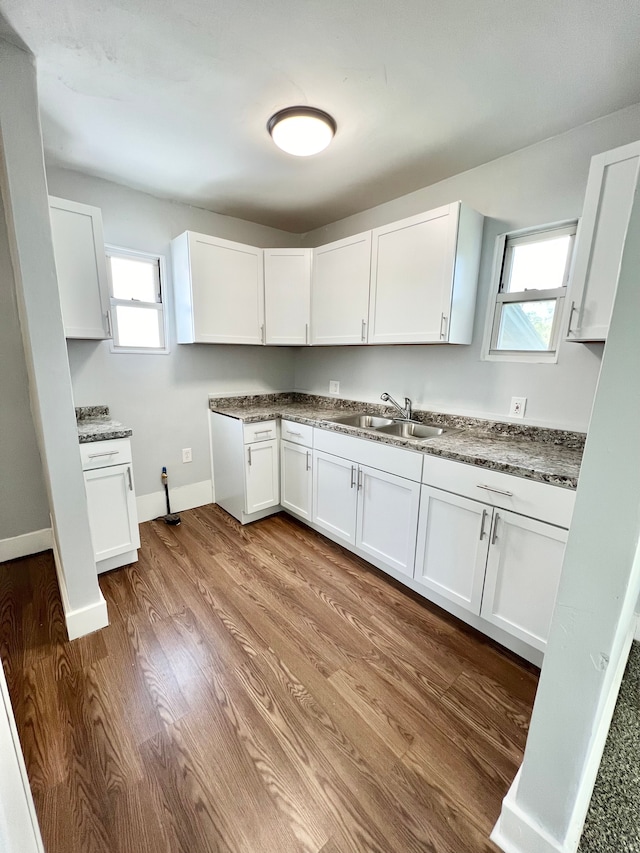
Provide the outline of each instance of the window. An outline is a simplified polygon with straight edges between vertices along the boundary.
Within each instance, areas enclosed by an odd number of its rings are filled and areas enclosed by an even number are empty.
[[[495,302],[492,306],[490,337],[486,354],[489,359],[508,360],[556,361],[559,335],[576,231],[576,223],[503,236],[498,242],[496,270],[497,285]]]
[[[111,349],[115,352],[168,352],[162,287],[163,271],[163,257],[119,248],[107,247],[107,254],[113,339]]]

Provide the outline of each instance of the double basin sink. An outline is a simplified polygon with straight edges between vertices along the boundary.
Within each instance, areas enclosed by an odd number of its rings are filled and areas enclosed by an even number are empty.
[[[404,438],[427,439],[439,436],[448,431],[446,427],[409,421],[395,421],[389,418],[366,414],[353,414],[326,419],[333,423],[363,428],[373,429],[377,432],[388,435]]]

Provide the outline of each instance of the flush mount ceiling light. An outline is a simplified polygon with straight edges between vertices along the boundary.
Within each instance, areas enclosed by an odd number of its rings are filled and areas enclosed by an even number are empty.
[[[315,108],[300,106],[286,108],[277,112],[268,121],[267,128],[275,144],[284,151],[295,156],[308,156],[318,153],[326,148],[331,141],[336,131],[336,122],[330,115],[323,111]]]

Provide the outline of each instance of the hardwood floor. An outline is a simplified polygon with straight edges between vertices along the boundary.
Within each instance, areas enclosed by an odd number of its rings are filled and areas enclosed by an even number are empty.
[[[483,853],[497,849],[487,839],[521,759],[538,672],[361,561],[283,514],[243,528],[216,506],[183,512],[179,528],[152,521],[141,526],[142,546],[139,563],[100,577],[112,624],[106,630],[68,643],[50,553],[0,566],[0,648],[47,853],[288,853],[301,850],[310,853]]]

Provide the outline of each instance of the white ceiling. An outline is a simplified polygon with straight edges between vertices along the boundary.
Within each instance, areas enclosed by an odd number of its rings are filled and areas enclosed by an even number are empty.
[[[85,172],[160,195],[295,232],[303,232],[390,199],[640,101],[640,4],[634,0],[0,0],[0,14],[37,57],[45,152],[48,163]],[[297,103],[318,106],[334,115],[339,129],[329,150],[310,158],[293,158],[275,148],[264,127],[274,111]]]

